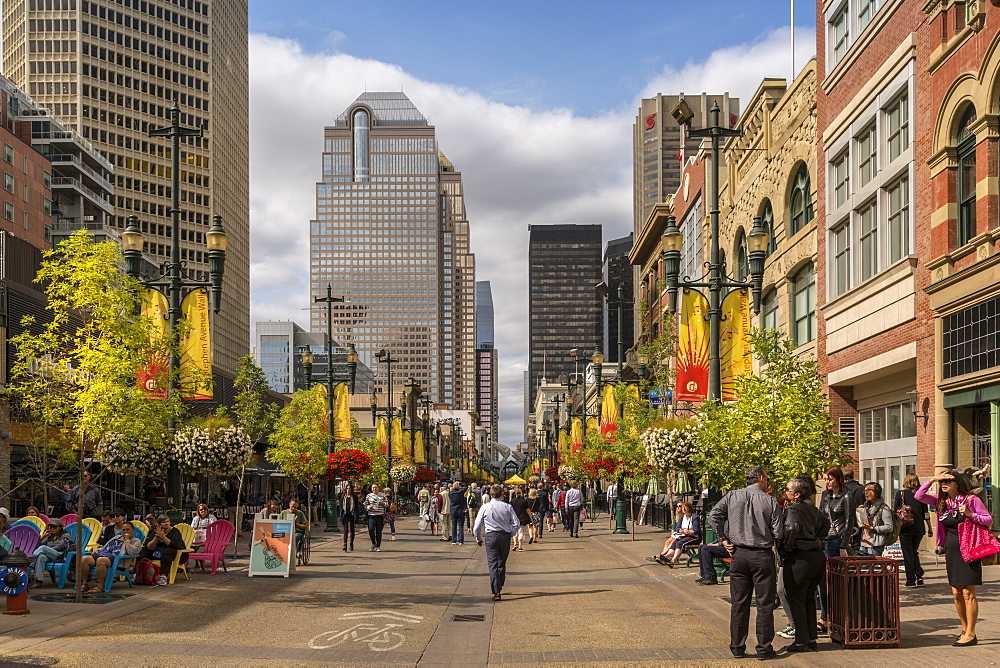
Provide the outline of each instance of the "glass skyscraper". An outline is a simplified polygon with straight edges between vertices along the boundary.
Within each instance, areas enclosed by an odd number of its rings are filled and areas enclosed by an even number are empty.
[[[456,409],[474,409],[475,347],[475,260],[469,249],[469,225],[466,216],[461,175],[438,149],[434,128],[402,92],[365,92],[325,129],[322,159],[322,179],[316,185],[316,217],[311,222],[311,297],[325,296],[327,284],[345,302],[333,304],[333,339],[343,345],[354,342],[362,363],[374,370],[379,388],[386,391],[385,369],[374,357],[383,348],[393,355],[393,383],[397,388],[412,376],[431,400]],[[313,308],[310,329],[317,333],[327,329],[325,308]]]

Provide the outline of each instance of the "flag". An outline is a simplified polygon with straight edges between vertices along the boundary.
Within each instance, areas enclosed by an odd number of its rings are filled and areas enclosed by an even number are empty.
[[[722,302],[722,320],[720,333],[721,377],[722,401],[733,401],[737,399],[735,379],[739,376],[752,374],[753,368],[749,331],[751,324],[749,295],[747,290],[743,289],[730,293]]]
[[[147,398],[162,400],[167,399],[167,392],[169,360],[166,353],[151,358],[144,368],[139,372],[137,382],[139,386],[145,389]],[[152,324],[151,336],[155,339],[166,340],[169,334],[168,306],[166,296],[156,289],[150,288],[145,291],[141,306],[141,315],[150,319]]]
[[[707,299],[699,292],[692,290],[685,290],[683,294],[678,339],[677,366],[677,386],[676,397],[678,401],[700,401],[707,398],[709,367],[709,336],[707,316],[708,306]]]
[[[571,447],[570,444],[570,434],[560,428],[558,439],[558,449],[560,453],[562,461],[566,460],[570,454]]]
[[[392,442],[392,456],[401,458],[405,456],[402,423],[400,417],[392,418],[391,432]]]
[[[197,289],[186,295],[181,304],[182,316],[186,320],[188,327],[180,342],[180,379],[181,397],[185,400],[213,400],[211,380],[212,375],[209,304],[207,289]],[[199,382],[192,379],[194,369],[198,371],[208,382]]]
[[[347,383],[342,382],[336,385],[334,392],[334,440],[340,442],[352,440],[352,434],[349,398],[349,391]]]
[[[388,438],[387,423],[385,418],[379,417],[376,424],[376,437],[381,445],[381,450],[383,454],[388,454]]]
[[[605,434],[618,430],[618,413],[619,409],[614,385],[606,384],[604,388],[601,416],[601,420],[600,433]]]

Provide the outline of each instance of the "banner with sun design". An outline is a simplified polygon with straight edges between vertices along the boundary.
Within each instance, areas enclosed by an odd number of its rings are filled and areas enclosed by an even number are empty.
[[[708,307],[707,299],[699,292],[692,290],[685,290],[682,297],[682,304],[679,328],[677,362],[677,381],[676,400],[683,402],[699,402],[707,399],[709,369],[709,324],[707,319]]]

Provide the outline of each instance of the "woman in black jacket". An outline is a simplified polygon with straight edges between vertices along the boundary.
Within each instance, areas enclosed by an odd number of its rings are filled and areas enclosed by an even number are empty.
[[[784,508],[784,534],[779,548],[783,563],[782,573],[785,593],[795,629],[795,642],[786,648],[790,653],[817,649],[818,634],[815,602],[817,590],[825,575],[826,561],[824,554],[824,543],[830,529],[828,518],[807,501],[815,491],[808,481],[800,478],[794,478],[787,483],[785,490],[786,504]]]
[[[348,551],[348,545],[353,552],[356,530],[356,524],[359,517],[361,504],[359,496],[355,490],[352,482],[348,480],[339,497],[338,511],[343,533],[343,551]]]
[[[847,549],[851,544],[854,531],[856,514],[851,495],[847,489],[843,472],[840,467],[830,467],[825,473],[824,480],[827,488],[822,495],[819,511],[829,520],[829,528],[825,538],[825,554],[827,558],[847,555]],[[821,610],[820,627],[826,632],[827,611],[825,578],[821,580],[819,589]]]
[[[923,579],[924,571],[919,558],[919,547],[925,533],[929,537],[933,536],[930,516],[926,504],[916,500],[914,494],[921,484],[919,477],[912,473],[906,475],[903,482],[903,488],[897,492],[893,510],[898,513],[905,505],[908,509],[903,515],[910,515],[911,523],[905,526],[901,526],[899,537],[903,558],[906,577],[904,586],[909,587],[923,586]]]

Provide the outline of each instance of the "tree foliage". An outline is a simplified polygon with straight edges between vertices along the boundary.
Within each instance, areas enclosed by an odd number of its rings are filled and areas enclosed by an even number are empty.
[[[300,481],[315,483],[325,475],[327,468],[327,432],[326,427],[327,411],[325,395],[318,386],[308,390],[298,390],[292,396],[291,402],[281,410],[270,438],[270,446],[266,452],[267,459],[275,464],[283,473]]]
[[[736,384],[739,400],[729,403],[708,402],[702,406],[698,439],[701,448],[700,469],[708,486],[724,491],[743,486],[743,474],[748,466],[762,465],[775,481],[784,481],[802,472],[814,475],[825,467],[850,463],[851,459],[842,437],[835,432],[817,362],[795,355],[795,345],[775,332],[758,330],[750,333],[754,356],[760,366],[759,373],[737,377]]]
[[[238,392],[232,409],[236,425],[242,427],[254,444],[259,443],[272,432],[280,410],[278,405],[266,400],[269,387],[264,371],[255,364],[251,355],[239,358],[235,386]]]

